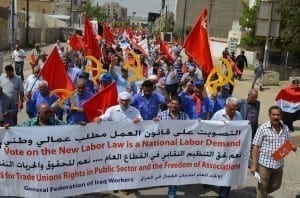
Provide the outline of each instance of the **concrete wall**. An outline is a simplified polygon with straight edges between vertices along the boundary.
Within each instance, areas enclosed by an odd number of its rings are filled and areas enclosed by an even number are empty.
[[[183,25],[184,12],[186,17],[185,22],[185,29],[189,26],[193,26],[195,22],[201,13],[202,9],[207,8],[208,10],[208,15],[207,19],[209,20],[210,15],[210,21],[208,25],[209,36],[214,37],[223,38],[227,38],[229,29],[231,30],[233,20],[238,20],[241,15],[242,7],[240,2],[241,0],[200,0],[177,0],[175,22],[175,31],[178,29],[182,29]],[[186,13],[184,9],[185,1],[186,3]],[[209,2],[212,2],[212,6],[210,6]],[[242,0],[248,2],[250,0]],[[210,7],[212,8],[210,11]]]
[[[228,45],[226,41],[219,40],[219,41],[214,39],[210,39],[210,41],[209,41],[211,53],[213,60],[216,60],[222,57],[222,53],[226,46],[227,48],[228,46]],[[247,58],[248,64],[255,64],[257,57],[258,51],[245,51],[245,55]],[[240,54],[241,49],[238,49],[236,55],[236,56]]]
[[[2,50],[9,47],[10,46],[8,42],[8,21],[6,20],[4,20],[0,18],[0,41],[1,45],[0,46],[1,50]]]
[[[60,28],[49,28],[45,29],[45,43],[54,43],[58,40],[62,40],[61,37],[62,39],[62,35],[61,31],[62,32]]]

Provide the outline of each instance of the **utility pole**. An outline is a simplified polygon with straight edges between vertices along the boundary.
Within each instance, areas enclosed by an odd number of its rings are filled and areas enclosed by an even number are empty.
[[[166,4],[166,8],[165,21],[165,32],[167,32],[167,31],[168,23],[167,25],[168,21],[168,12],[167,14],[168,10],[167,7],[168,7]]]
[[[27,0],[26,5],[26,42],[28,48],[29,45],[29,0]]]
[[[11,40],[11,51],[13,51],[15,42],[15,0],[11,0],[11,37],[12,35]]]
[[[70,3],[70,15],[69,26],[72,27],[72,16],[73,12],[72,14],[73,10],[73,0],[71,0]]]
[[[184,9],[183,21],[182,32],[182,42],[184,42],[185,36],[185,30],[186,16],[187,2],[189,0],[185,0]]]

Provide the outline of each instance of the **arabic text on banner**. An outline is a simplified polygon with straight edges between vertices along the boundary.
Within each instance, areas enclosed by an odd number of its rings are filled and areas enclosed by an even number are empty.
[[[248,121],[235,121],[226,123],[217,121],[179,121],[146,121],[136,124],[121,122],[112,122],[92,123],[85,126],[74,126],[14,127],[7,129],[0,128],[0,140],[1,144],[0,155],[0,196],[53,197],[69,196],[94,192],[121,189],[131,189],[156,186],[194,184],[199,183],[226,186],[242,185],[246,183],[247,168],[249,155],[251,131]]]

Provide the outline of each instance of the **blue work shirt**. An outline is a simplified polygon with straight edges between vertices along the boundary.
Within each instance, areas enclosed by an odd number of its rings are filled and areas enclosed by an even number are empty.
[[[206,97],[202,98],[201,103],[201,110],[202,111],[198,112],[197,107],[197,97],[193,95],[190,95],[184,92],[182,92],[178,95],[181,99],[182,110],[188,115],[190,119],[196,119],[200,118],[204,120],[208,119],[207,118],[207,114],[210,113],[212,113],[212,107],[209,98]]]
[[[50,106],[54,104],[58,98],[56,95],[50,95],[50,92],[48,92],[46,96],[42,96],[39,90],[37,91],[35,91],[32,96],[30,102],[32,106],[31,107],[33,111],[32,112],[34,113],[34,117],[38,116],[38,106],[42,103],[46,103]]]
[[[216,99],[217,100],[210,100],[212,111],[213,109],[213,114],[219,110],[220,110],[224,108],[225,108],[226,104],[226,100],[228,97],[232,97],[231,96],[230,94],[228,94],[226,98],[226,96],[222,96],[222,94],[220,93],[218,93]]]
[[[71,107],[75,106],[78,108],[82,108],[82,103],[86,101],[94,95],[91,92],[87,91],[82,95],[78,95],[76,92],[72,98],[67,100],[65,104],[64,109],[68,111],[67,122],[69,124],[77,124],[81,121],[88,122],[87,116],[86,116],[85,112],[72,111],[72,112],[70,111]]]
[[[131,102],[131,105],[137,108],[140,112],[143,119],[144,120],[151,120],[158,115],[159,107],[159,105],[165,103],[165,99],[164,96],[161,95],[153,92],[149,98],[147,99],[144,94],[145,93],[139,93],[133,96],[133,98]]]

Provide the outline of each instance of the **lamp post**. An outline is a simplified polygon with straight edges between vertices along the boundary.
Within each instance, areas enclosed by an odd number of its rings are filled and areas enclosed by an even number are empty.
[[[73,8],[73,0],[71,0],[70,3],[70,15],[69,26],[72,27],[72,14],[73,10],[72,12]]]
[[[132,17],[132,22],[133,28],[135,24],[134,23],[134,17],[136,13],[134,10]]]
[[[26,3],[26,43],[28,47],[29,45],[29,0],[27,0]]]

